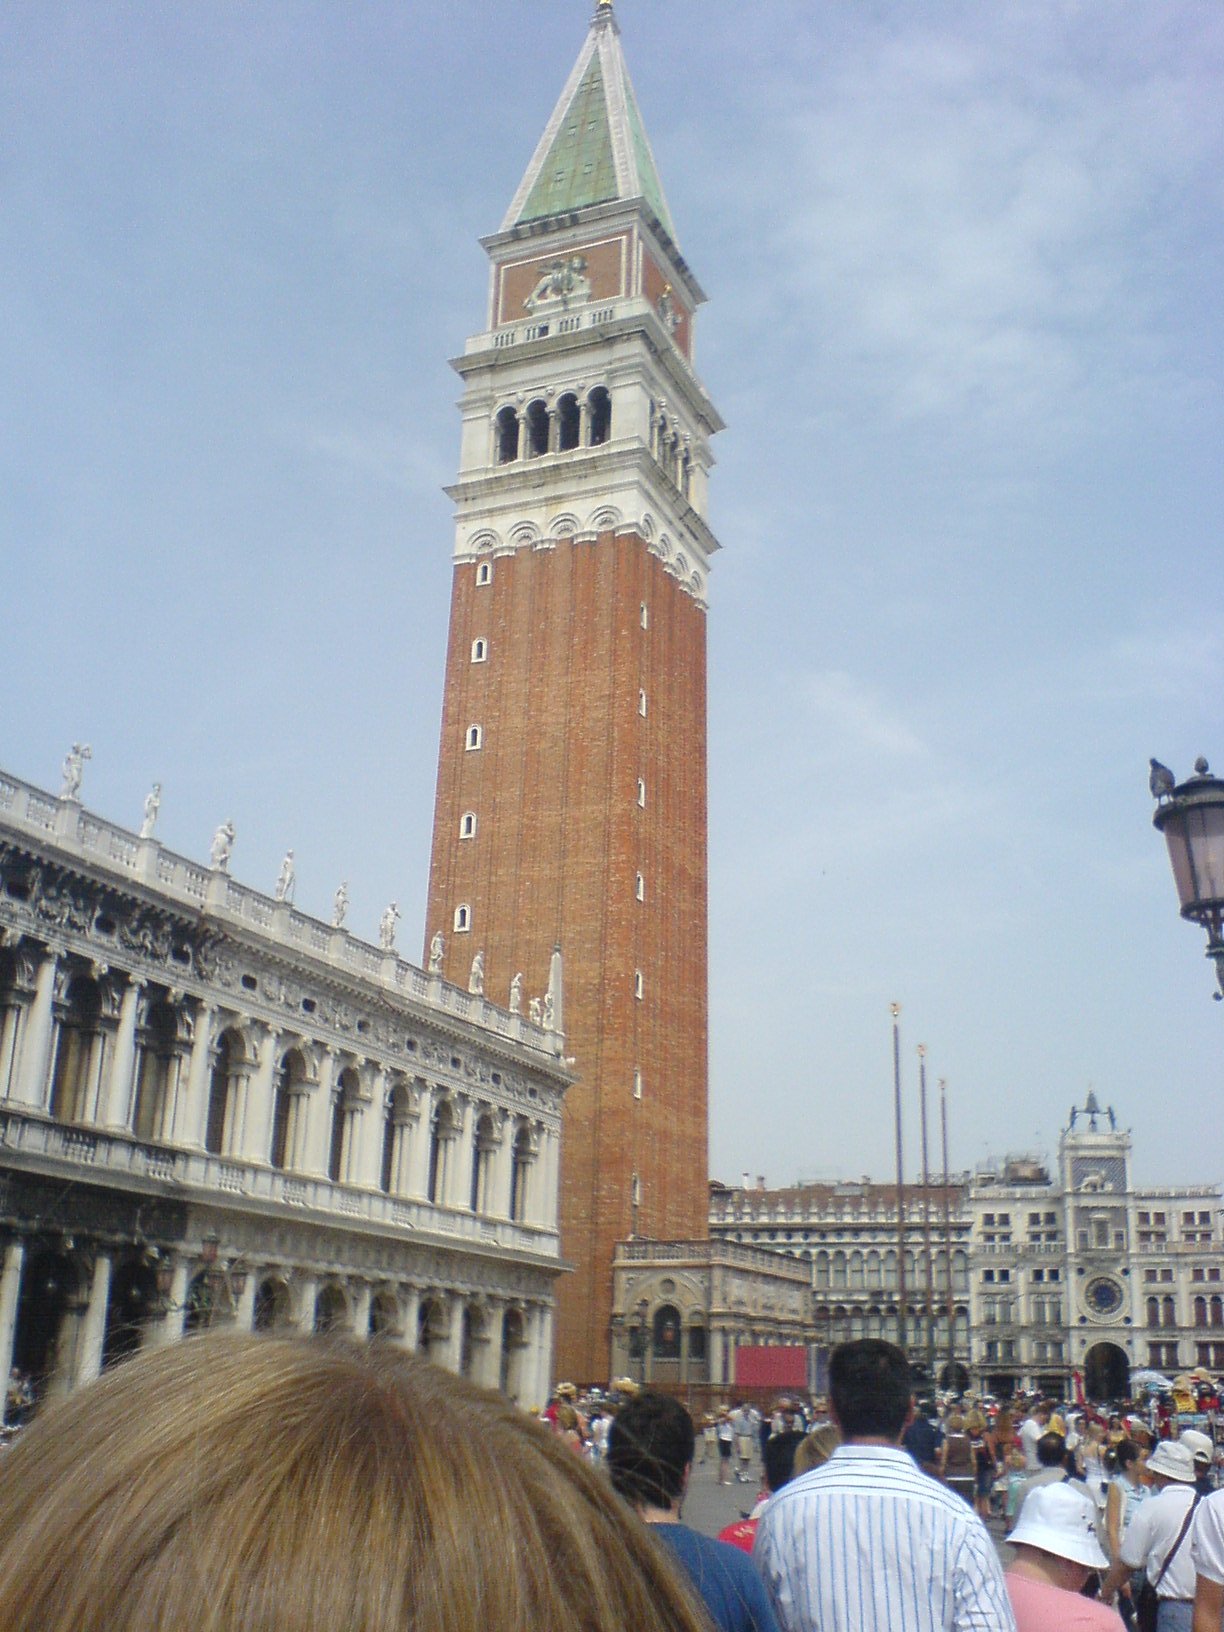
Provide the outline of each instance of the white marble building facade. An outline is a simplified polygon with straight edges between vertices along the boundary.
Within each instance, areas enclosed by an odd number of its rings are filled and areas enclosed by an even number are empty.
[[[154,838],[155,806],[141,835],[107,823],[81,806],[79,764],[59,796],[0,775],[0,1364],[30,1375],[39,1394],[66,1391],[133,1349],[224,1322],[243,1329],[341,1330],[401,1343],[532,1406],[549,1393],[554,1286],[559,1273],[557,1193],[561,1103],[570,1079],[561,1035],[407,963],[394,952],[394,917],[385,916],[379,948],[347,933],[341,897],[332,926],[297,911],[280,885],[273,897],[243,887],[229,876],[230,841],[220,829],[209,867],[168,852]]]

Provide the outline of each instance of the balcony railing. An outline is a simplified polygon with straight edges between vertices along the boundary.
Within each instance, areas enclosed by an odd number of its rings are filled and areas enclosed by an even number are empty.
[[[194,1199],[231,1207],[237,1202],[270,1203],[313,1214],[331,1215],[333,1224],[357,1223],[449,1238],[470,1245],[555,1259],[559,1250],[556,1230],[437,1205],[419,1197],[391,1196],[380,1191],[339,1185],[322,1176],[286,1172],[267,1166],[180,1148],[145,1144],[123,1135],[55,1123],[25,1116],[0,1114],[0,1157],[11,1165],[15,1156],[64,1165],[61,1171],[87,1166],[91,1183],[139,1178],[173,1184],[177,1197],[190,1190]]]

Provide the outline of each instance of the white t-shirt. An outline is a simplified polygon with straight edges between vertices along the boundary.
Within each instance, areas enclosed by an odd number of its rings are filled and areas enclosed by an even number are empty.
[[[1202,1500],[1198,1507],[1188,1540],[1183,1546],[1189,1545],[1194,1566],[1198,1573],[1214,1582],[1224,1584],[1224,1489]]]
[[[1038,1441],[1047,1431],[1045,1426],[1030,1417],[1021,1424],[1019,1431],[1019,1437],[1025,1458],[1025,1472],[1034,1473],[1040,1471],[1041,1465],[1037,1455],[1036,1446]]]
[[[1154,1584],[1179,1533],[1195,1494],[1193,1486],[1184,1484],[1166,1487],[1140,1505],[1123,1538],[1121,1549],[1122,1560],[1132,1569],[1146,1568],[1147,1579]],[[1195,1592],[1195,1566],[1191,1551],[1191,1536],[1189,1531],[1157,1588],[1160,1598],[1193,1599]]]

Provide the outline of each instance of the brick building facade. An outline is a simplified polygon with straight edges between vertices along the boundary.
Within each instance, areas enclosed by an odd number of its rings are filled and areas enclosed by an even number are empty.
[[[560,1288],[558,1374],[602,1381],[609,1351],[614,1243],[627,1237],[703,1237],[707,1225],[706,584],[715,541],[704,520],[710,438],[722,424],[692,369],[693,312],[704,297],[675,245],[672,224],[627,74],[611,6],[603,3],[500,231],[483,242],[492,263],[487,323],[455,365],[464,382],[453,589],[426,931],[449,979],[466,983],[474,965],[496,1000],[563,1021],[578,1080],[565,1100],[561,1179],[562,1255],[574,1268]],[[547,947],[564,950],[566,990],[551,989]]]

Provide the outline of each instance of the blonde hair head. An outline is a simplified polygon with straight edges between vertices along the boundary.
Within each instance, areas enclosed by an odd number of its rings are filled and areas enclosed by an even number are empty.
[[[44,1412],[5,1456],[0,1473],[0,1625],[8,1632],[293,1632],[307,1625],[356,1632],[535,1632],[540,1626],[579,1626],[586,1632],[702,1632],[703,1622],[666,1559],[624,1504],[563,1442],[501,1400],[388,1345],[270,1337],[206,1336],[143,1354]]]

